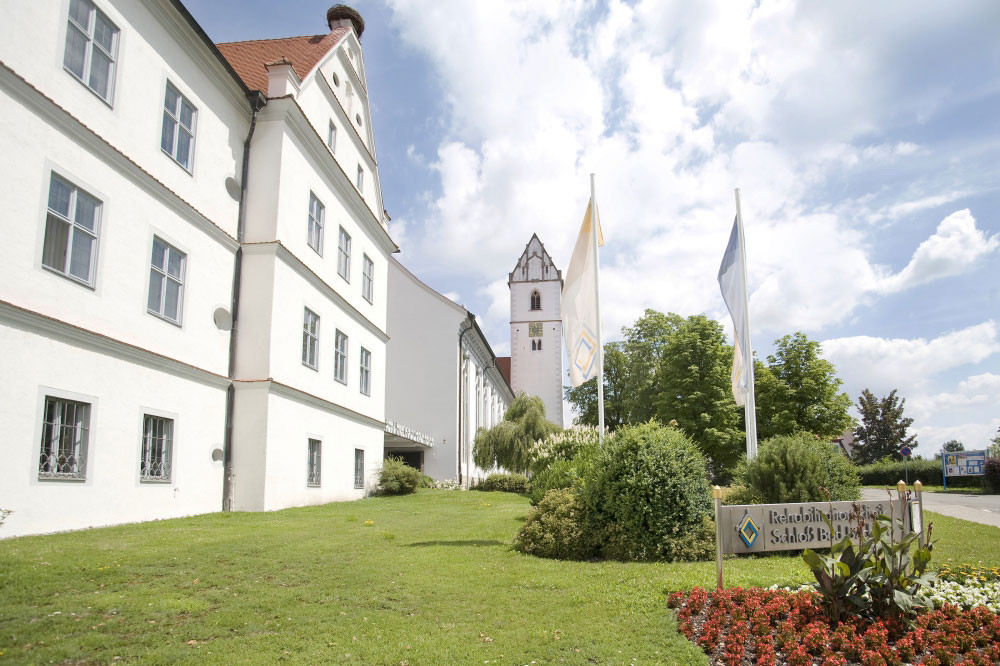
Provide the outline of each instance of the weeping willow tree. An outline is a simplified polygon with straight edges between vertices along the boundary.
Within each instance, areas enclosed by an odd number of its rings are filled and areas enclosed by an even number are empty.
[[[508,408],[502,421],[490,429],[480,429],[476,435],[473,448],[473,458],[476,465],[483,469],[501,467],[511,472],[526,473],[531,463],[530,454],[534,442],[560,430],[557,425],[547,420],[545,413],[545,407],[541,398],[519,393]]]

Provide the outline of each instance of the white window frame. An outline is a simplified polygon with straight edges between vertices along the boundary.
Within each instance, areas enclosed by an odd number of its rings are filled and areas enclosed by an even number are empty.
[[[373,283],[374,263],[367,254],[363,254],[362,296],[370,303],[373,303]]]
[[[338,328],[335,333],[334,379],[338,382],[346,385],[348,381],[349,341],[349,337]]]
[[[359,390],[363,395],[370,396],[371,392],[371,352],[362,346],[360,349],[360,371]]]
[[[318,360],[320,329],[320,316],[307,307],[304,307],[302,357],[302,364],[314,370],[318,370]]]
[[[46,391],[42,397],[41,426],[37,463],[35,469],[39,481],[59,480],[76,481],[87,481],[87,466],[92,439],[93,403],[75,397],[68,397],[58,392]],[[77,417],[77,410],[83,408],[82,418],[74,425],[64,425],[66,407],[74,407],[73,417]],[[76,430],[68,447],[61,441],[63,429],[68,427]],[[52,422],[49,421],[49,406],[51,402],[53,407]]]
[[[335,154],[336,152],[337,131],[337,127],[332,119],[330,119],[328,127],[327,144],[331,152]]]
[[[350,284],[351,237],[350,234],[340,225],[338,237],[338,263],[337,270],[339,275]]]
[[[325,217],[325,206],[319,199],[314,192],[310,191],[309,211],[308,215],[307,236],[307,244],[322,257],[323,252],[323,244]]]
[[[185,288],[185,279],[187,263],[187,254],[178,249],[158,236],[154,235],[151,251],[149,283],[147,293],[147,312],[157,317],[180,326],[183,320],[183,308]],[[177,319],[172,318],[165,313],[167,288],[170,282],[178,284],[177,307]],[[160,276],[159,310],[150,307],[150,298],[153,292],[154,280],[154,274]],[[171,252],[180,256],[180,264],[179,275],[175,276],[170,274],[169,269]],[[164,264],[162,268],[155,265],[154,261],[155,253],[155,246],[157,242],[165,248],[164,257]]]
[[[307,478],[306,483],[307,487],[321,487],[322,483],[322,439],[309,437],[307,441]]]
[[[139,479],[141,483],[168,483],[172,482],[175,424],[175,419],[154,413],[144,412],[143,419],[139,464]],[[159,461],[154,458],[155,448],[153,444],[157,434],[157,426],[160,426],[159,433],[161,441],[159,445]]]
[[[65,41],[63,55],[63,68],[100,99],[110,106],[113,105],[115,82],[118,66],[118,55],[121,33],[119,28],[90,0],[70,0],[67,16]],[[95,49],[110,61],[108,76],[107,96],[103,96],[92,86],[91,81],[93,72],[92,68]],[[84,50],[83,71],[79,74],[71,69],[67,61],[72,33],[80,35],[86,40]],[[113,29],[110,52],[94,38],[98,17]],[[73,16],[72,7],[77,3],[89,6],[87,26],[80,25]]]
[[[354,471],[354,489],[364,489],[364,457],[365,453],[364,449],[355,448]]]
[[[94,288],[95,281],[101,222],[104,205],[103,201],[78,186],[68,179],[52,171],[50,174],[47,210],[43,232],[41,265],[45,268],[76,282]],[[59,223],[66,225],[66,248],[59,267],[45,262],[48,244],[50,223],[53,229],[53,240]],[[86,279],[71,273],[73,251],[78,235],[91,240],[90,252],[88,260],[88,274]],[[52,208],[52,198],[53,186],[56,180],[69,189],[70,193],[66,213]],[[78,218],[78,205],[81,197],[90,200],[94,205],[93,229],[88,229]]]
[[[161,130],[161,150],[186,171],[193,174],[193,166],[196,143],[198,109],[191,102],[179,89],[168,80],[165,87],[163,110],[163,124]],[[178,155],[179,138],[182,132],[190,137],[187,165],[180,161]],[[191,119],[190,126],[185,125],[181,120],[183,108],[185,104],[191,109]],[[174,123],[170,138],[170,150],[164,145],[164,137],[167,127],[168,121]],[[171,90],[176,97],[175,108],[171,109],[167,108],[167,95]]]

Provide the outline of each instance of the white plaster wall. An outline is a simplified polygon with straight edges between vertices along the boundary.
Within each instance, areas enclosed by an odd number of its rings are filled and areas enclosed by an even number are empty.
[[[168,3],[159,3],[164,20],[150,12],[149,4],[135,0],[95,0],[98,7],[119,27],[120,35],[114,91],[110,106],[63,68],[69,0],[47,0],[43,2],[19,2],[11,4],[0,24],[0,60],[20,75],[235,237],[238,203],[226,192],[225,179],[231,176],[238,179],[245,137],[249,126],[250,109],[237,83],[226,76],[213,74],[212,55]],[[185,170],[160,149],[165,87],[168,80],[197,108],[195,147],[192,172]]]
[[[365,424],[271,393],[268,399],[267,450],[266,456],[267,479],[263,509],[270,510],[360,498],[371,492],[377,484],[377,472],[383,459],[383,428]],[[322,443],[320,487],[307,487],[307,443],[309,438],[320,439]],[[365,489],[354,489],[354,449],[363,449],[365,453]]]
[[[561,300],[561,282],[557,280],[510,282],[511,306],[511,385],[515,392],[521,391],[541,397],[545,404],[547,418],[558,425],[563,426],[563,390]],[[543,322],[542,350],[532,351],[528,322]],[[541,310],[530,310],[530,295],[536,288],[541,294]]]
[[[226,372],[229,335],[215,326],[212,314],[217,307],[230,308],[234,249],[162,203],[98,157],[81,148],[71,136],[64,135],[0,90],[0,113],[7,129],[3,130],[4,163],[1,167],[0,194],[5,206],[5,261],[0,262],[0,299],[221,374]],[[50,178],[53,171],[102,201],[94,289],[42,267],[41,263]],[[181,326],[146,312],[151,249],[154,233],[187,254]]]
[[[386,360],[385,343],[343,311],[321,291],[305,280],[280,259],[275,264],[273,313],[271,330],[270,361],[271,376],[276,380],[380,421],[384,421],[385,407],[385,376]],[[303,312],[306,306],[320,317],[318,371],[302,363]],[[348,335],[347,385],[334,380],[334,354],[335,332],[338,328]],[[371,395],[360,393],[360,350],[362,346],[372,353]]]
[[[262,510],[264,506],[264,496],[268,471],[266,465],[269,412],[269,384],[265,382],[236,382],[234,399],[232,464],[233,468],[233,509],[247,511]]]
[[[386,393],[386,418],[414,429],[433,438],[436,445],[424,451],[424,473],[438,480],[457,478],[458,452],[458,340],[461,324],[467,314],[458,306],[444,301],[442,296],[433,294],[395,261],[389,261],[389,291]]]
[[[259,254],[254,246],[247,246],[243,252],[240,290],[241,294],[237,326],[237,349],[235,377],[244,380],[266,379],[271,376],[272,308],[274,301],[274,278],[275,260],[273,254]]]
[[[0,465],[5,471],[0,506],[15,511],[3,525],[0,536],[5,537],[190,515],[220,510],[222,497],[222,463],[212,461],[212,450],[222,447],[226,389],[210,386],[64,343],[18,328],[0,326],[0,347],[8,351],[4,359],[3,408],[0,412]],[[44,395],[63,390],[84,396],[92,405],[86,482],[38,480],[38,468]],[[143,415],[147,410],[174,415],[174,464],[171,483],[141,483],[138,478]]]

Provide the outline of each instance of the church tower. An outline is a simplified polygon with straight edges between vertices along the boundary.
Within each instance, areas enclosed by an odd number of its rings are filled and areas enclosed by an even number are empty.
[[[508,281],[511,303],[511,385],[514,391],[539,396],[544,401],[547,419],[563,427],[563,391],[561,299],[562,277],[537,235],[533,234],[510,276]]]

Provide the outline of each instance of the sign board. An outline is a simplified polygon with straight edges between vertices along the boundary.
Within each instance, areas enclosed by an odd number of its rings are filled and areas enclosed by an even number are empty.
[[[851,519],[852,508],[857,504],[866,522],[866,534],[870,534],[871,526],[876,516],[883,514],[903,521],[903,529],[910,531],[911,522],[903,499],[854,502],[832,502],[832,516],[830,502],[718,506],[718,536],[722,553],[760,553],[786,550],[830,548],[830,532],[823,517],[830,518],[834,528],[833,539],[835,543],[845,536],[852,536],[857,522]],[[897,539],[902,537],[902,530],[896,525]]]
[[[984,449],[979,451],[966,451],[943,454],[944,468],[944,476],[981,476],[985,474],[986,454],[987,453]]]
[[[908,446],[903,446],[899,452],[901,456],[906,458],[910,457],[912,453],[912,449]]]

